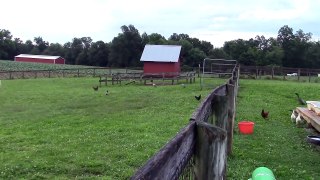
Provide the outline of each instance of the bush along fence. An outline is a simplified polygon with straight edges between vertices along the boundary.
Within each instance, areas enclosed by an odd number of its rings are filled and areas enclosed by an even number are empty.
[[[239,71],[241,67],[237,66],[233,69],[231,78],[228,79],[226,83],[212,90],[212,91],[202,102],[190,119],[190,123],[185,127],[169,142],[156,154],[147,161],[145,165],[140,168],[131,178],[132,180],[145,179],[166,179],[170,180],[175,179],[226,179],[226,173],[227,155],[232,154],[232,144],[234,123],[236,108],[236,100],[238,89]]]

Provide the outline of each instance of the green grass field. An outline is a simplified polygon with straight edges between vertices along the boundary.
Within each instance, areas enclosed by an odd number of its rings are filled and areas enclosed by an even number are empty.
[[[93,90],[92,86],[98,84],[98,78],[53,78],[47,79],[3,80],[0,89],[0,156],[1,160],[0,167],[0,179],[19,179],[50,178],[65,179],[97,177],[107,179],[128,179],[141,166],[187,124],[193,112],[200,103],[193,98],[200,93],[204,96],[210,92],[210,88],[200,91],[199,83],[189,84],[184,88],[180,85],[151,87],[139,84],[104,86],[97,91]],[[216,85],[223,83],[224,79],[216,79]],[[109,95],[105,95],[106,90],[110,91]]]
[[[186,125],[192,113],[200,103],[193,98],[199,94],[207,95],[211,88],[223,83],[226,79],[214,79],[213,85],[201,91],[198,82],[184,88],[180,85],[155,87],[136,84],[124,85],[104,86],[97,91],[93,91],[92,86],[98,84],[98,78],[54,78],[48,79],[3,80],[0,89],[0,160],[0,179],[39,179],[43,178],[56,179],[92,178],[113,179],[127,179],[153,155]],[[291,110],[298,106],[294,93],[298,92],[305,100],[320,100],[318,92],[320,85],[315,83],[302,83],[287,81],[255,80],[240,80],[240,86],[237,107],[236,122],[246,119],[255,122],[255,132],[251,135],[241,135],[235,130],[233,154],[228,160],[228,168],[227,175],[228,179],[248,179],[254,169],[260,166],[265,166],[271,169],[278,179],[320,179],[318,163],[320,159],[319,150],[304,140],[308,134],[303,128],[297,128],[290,120]],[[268,120],[261,119],[260,114],[262,107],[271,112]],[[109,90],[109,95],[105,95],[105,90]]]
[[[319,93],[320,85],[315,83],[303,83],[284,81],[258,80],[240,80],[240,85],[238,101],[237,105],[236,122],[244,120],[249,120],[255,122],[254,134],[250,135],[240,135],[238,129],[235,130],[233,154],[228,160],[228,179],[249,179],[253,170],[258,167],[265,166],[271,169],[275,175],[277,179],[320,179],[319,162],[320,162],[319,149],[312,145],[306,143],[306,137],[309,133],[303,128],[298,128],[291,121],[290,116],[292,111],[289,111],[299,106],[294,93],[297,92],[306,100],[320,100],[320,95]],[[268,120],[264,120],[260,114],[262,107],[270,112]]]

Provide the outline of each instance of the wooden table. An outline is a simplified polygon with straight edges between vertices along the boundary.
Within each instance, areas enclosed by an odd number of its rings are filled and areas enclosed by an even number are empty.
[[[310,110],[308,110],[308,108],[301,107],[297,107],[296,110],[299,114],[300,113],[303,118],[309,123],[318,131],[320,132],[320,116],[319,116],[314,112]]]

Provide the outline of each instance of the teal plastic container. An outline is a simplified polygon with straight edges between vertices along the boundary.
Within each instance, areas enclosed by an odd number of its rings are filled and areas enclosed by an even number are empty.
[[[276,179],[273,173],[269,168],[263,167],[259,167],[254,170],[252,174],[252,178],[248,179],[251,180],[274,180]]]

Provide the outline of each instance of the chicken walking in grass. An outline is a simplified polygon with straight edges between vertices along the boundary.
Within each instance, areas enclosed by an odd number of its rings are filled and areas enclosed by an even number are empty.
[[[301,106],[302,105],[306,105],[306,101],[300,97],[298,93],[294,93],[296,94],[298,99],[297,99]]]
[[[98,86],[94,86],[92,87],[94,91],[98,91]]]
[[[195,96],[195,99],[199,101],[200,101],[201,97],[201,93],[199,96]]]
[[[105,95],[109,95],[109,91],[107,89]]]
[[[264,119],[267,119],[269,115],[269,112],[265,111],[264,112],[264,108],[263,110],[262,108],[261,115]]]

